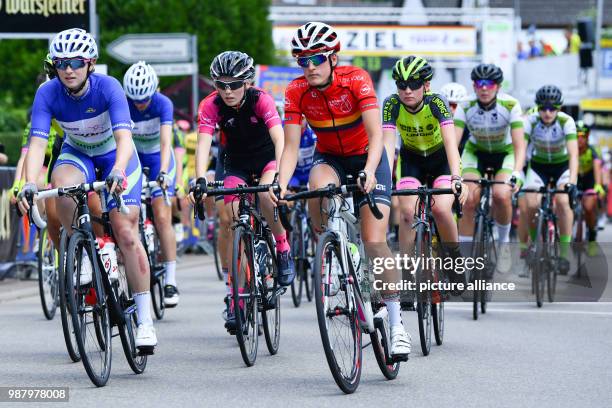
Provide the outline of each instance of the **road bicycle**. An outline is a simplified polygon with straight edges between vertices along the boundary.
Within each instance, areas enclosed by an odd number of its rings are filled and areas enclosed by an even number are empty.
[[[347,394],[352,393],[358,388],[363,364],[362,357],[363,341],[362,334],[369,334],[373,350],[379,367],[386,378],[390,380],[397,378],[401,361],[407,361],[407,356],[397,356],[393,359],[390,354],[390,328],[388,311],[378,292],[372,290],[373,277],[365,260],[365,252],[360,236],[358,221],[352,203],[352,194],[361,188],[356,184],[350,184],[350,176],[346,185],[336,186],[332,184],[320,189],[292,194],[288,194],[283,198],[288,201],[317,198],[327,198],[326,210],[327,220],[324,232],[319,236],[314,264],[313,282],[318,324],[322,342],[329,368],[338,387]],[[381,220],[382,214],[376,205],[371,194],[366,194],[367,202],[375,217]],[[362,173],[360,177],[363,183],[366,175]],[[288,224],[288,220],[284,220],[282,224]]]
[[[41,199],[60,197],[69,197],[76,201],[77,207],[71,236],[67,240],[64,258],[61,267],[65,293],[69,306],[65,309],[70,312],[74,339],[78,349],[78,354],[91,381],[98,387],[105,386],[110,376],[112,356],[112,337],[120,336],[124,353],[131,368],[137,375],[145,371],[148,355],[152,354],[153,349],[149,347],[135,348],[135,334],[137,326],[136,307],[132,298],[123,268],[118,268],[118,278],[111,280],[109,274],[112,264],[110,257],[102,258],[101,241],[108,236],[113,237],[109,215],[104,198],[100,200],[102,204],[102,222],[106,236],[102,240],[95,237],[87,204],[89,192],[100,192],[106,188],[106,182],[96,182],[39,191],[36,197],[26,196],[31,205],[29,215],[40,229],[47,227],[33,202]],[[121,213],[130,213],[119,194],[112,194]],[[84,267],[91,270],[91,282],[80,279]],[[113,333],[113,327],[117,327],[118,332]]]
[[[257,358],[260,314],[268,352],[272,355],[278,353],[280,341],[281,306],[280,297],[287,289],[278,285],[278,270],[276,252],[276,243],[270,227],[260,213],[258,193],[267,192],[272,185],[262,185],[252,186],[244,185],[233,188],[221,188],[223,182],[208,182],[206,191],[194,190],[194,196],[199,204],[196,207],[196,216],[203,222],[205,218],[205,211],[201,200],[202,196],[236,195],[239,202],[238,213],[234,215],[233,232],[232,269],[229,279],[232,290],[230,306],[235,311],[236,327],[235,333],[244,363],[248,366],[253,366]],[[250,184],[258,184],[257,178],[251,178]]]
[[[416,290],[416,308],[418,319],[419,334],[422,353],[426,356],[431,352],[431,328],[433,328],[436,344],[442,346],[444,333],[444,302],[446,295],[446,290],[421,290],[421,285],[430,288],[434,284],[442,283],[445,279],[443,271],[436,268],[435,262],[419,262],[413,273]],[[418,196],[414,221],[412,228],[416,231],[414,253],[414,259],[431,260],[443,258],[443,246],[432,213],[433,197],[437,195],[455,194],[451,188],[429,188],[425,186],[420,186],[416,189],[392,190],[392,196]],[[455,202],[455,210],[459,217],[461,216],[461,207],[457,200],[457,198],[461,191],[461,184],[457,183],[457,192]]]

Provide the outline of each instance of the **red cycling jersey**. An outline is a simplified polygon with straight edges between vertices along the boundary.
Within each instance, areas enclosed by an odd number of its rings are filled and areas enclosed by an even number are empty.
[[[377,99],[372,81],[368,73],[363,69],[351,66],[341,66],[334,69],[333,80],[329,87],[322,91],[309,85],[304,76],[294,79],[288,86],[285,93],[285,124],[293,124],[300,125],[303,114],[317,136],[317,147],[318,152],[341,156],[351,156],[367,153],[368,137],[362,118],[362,112],[371,109],[378,108]]]

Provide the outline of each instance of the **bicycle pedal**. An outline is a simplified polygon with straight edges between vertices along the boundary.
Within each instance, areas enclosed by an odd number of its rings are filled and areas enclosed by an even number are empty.
[[[154,353],[154,346],[142,346],[137,348],[139,357],[140,356],[146,356],[153,355]]]
[[[409,354],[402,354],[398,355],[395,355],[391,357],[392,363],[403,362],[407,362],[409,359]]]

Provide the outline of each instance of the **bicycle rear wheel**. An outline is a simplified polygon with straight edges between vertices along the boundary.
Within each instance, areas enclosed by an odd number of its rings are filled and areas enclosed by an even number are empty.
[[[136,306],[132,298],[124,268],[119,268],[119,278],[117,282],[112,285],[123,313],[123,323],[118,324],[118,327],[124,354],[130,367],[134,373],[139,374],[143,373],[146,367],[147,361],[147,355],[140,355],[135,345],[135,339],[137,327],[137,315]]]
[[[266,264],[268,268],[266,271],[260,271],[264,285],[268,282],[274,282],[271,289],[266,290],[265,287],[262,294],[261,309],[261,314],[266,344],[270,354],[274,355],[278,352],[280,341],[281,309],[281,305],[280,296],[273,296],[279,288],[275,278],[278,274],[276,261],[273,258],[274,251],[271,242],[268,241],[266,247]],[[274,301],[270,298],[274,297]]]
[[[38,278],[39,292],[42,308],[46,319],[51,320],[54,318],[59,299],[58,292],[58,276],[56,268],[57,255],[53,244],[49,236],[47,228],[40,231],[39,236],[38,263]]]
[[[257,290],[254,263],[254,254],[250,232],[242,226],[238,226],[235,230],[234,235],[231,278],[232,282],[232,289],[233,307],[236,319],[236,335],[243,360],[247,366],[252,366],[255,362],[257,356],[258,340],[258,311]]]
[[[75,284],[71,286],[72,293],[69,297],[71,314],[80,356],[86,371],[91,381],[98,387],[104,386],[108,380],[110,374],[112,349],[111,336],[111,326],[109,312],[109,304],[104,287],[101,274],[95,261],[97,257],[87,236],[79,231],[74,231],[69,241],[66,262],[66,273],[69,278],[75,276]],[[92,282],[82,286],[80,282],[82,267],[92,268]],[[88,261],[82,258],[84,250],[88,255]]]
[[[58,272],[59,288],[59,294],[60,314],[64,339],[69,356],[73,362],[77,362],[81,360],[76,340],[74,329],[72,322],[70,304],[68,298],[72,292],[73,279],[72,276],[66,274],[65,268],[66,262],[66,252],[68,240],[66,232],[62,227],[60,237],[59,260]]]
[[[291,235],[291,249],[293,254],[293,258],[295,262],[296,275],[291,285],[291,291],[293,303],[295,307],[299,307],[301,303],[302,295],[306,272],[305,267],[305,255],[302,225],[298,210],[295,208],[291,215],[291,224],[293,228]]]
[[[533,266],[533,281],[537,307],[542,308],[546,281],[548,259],[546,239],[546,231],[544,231],[544,217],[541,213],[538,218],[537,231],[535,247],[535,254]]]
[[[557,281],[558,269],[558,263],[556,262],[560,256],[559,238],[558,231],[555,224],[553,228],[549,229],[548,244],[548,249],[549,259],[553,260],[547,272],[547,290],[548,300],[550,303],[554,302]]]
[[[348,272],[343,270],[341,249],[334,233],[329,231],[321,235],[316,252],[313,282],[318,323],[322,342],[329,368],[336,383],[341,390],[348,394],[353,393],[358,387],[360,379],[362,366],[362,336],[352,291],[350,287]]]
[[[417,310],[419,333],[421,348],[423,355],[427,356],[430,352],[431,346],[432,312],[432,304],[431,293],[429,290],[421,291],[421,284],[427,284],[430,279],[430,271],[421,264],[415,272],[415,279],[417,291]],[[425,259],[429,259],[431,254],[431,246],[427,238],[424,224],[418,224],[415,246],[415,259],[421,257]]]
[[[379,309],[374,312],[374,323],[375,331],[370,334],[371,344],[379,367],[385,378],[392,380],[396,378],[399,372],[400,366],[400,361],[394,362],[390,353],[390,326],[388,312],[385,305],[381,305]]]
[[[219,227],[218,225],[218,221],[216,221],[213,236],[213,243],[212,241],[214,257],[215,265],[217,276],[220,281],[224,280],[220,259],[220,255],[218,245],[218,231]]]
[[[307,239],[306,245],[304,246],[306,251],[305,256],[305,267],[304,282],[306,295],[309,302],[313,301],[314,291],[313,275],[314,267],[314,261],[316,254],[317,245],[316,236],[312,228],[310,220],[308,220],[307,224],[308,230],[306,235]]]

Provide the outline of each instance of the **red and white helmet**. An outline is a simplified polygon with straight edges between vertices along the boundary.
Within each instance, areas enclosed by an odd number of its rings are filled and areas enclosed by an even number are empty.
[[[340,41],[337,33],[330,25],[320,22],[310,22],[300,26],[295,33],[291,42],[291,52],[294,57],[298,57],[306,54],[321,53],[329,51],[340,52]]]

